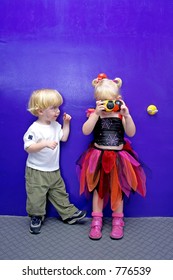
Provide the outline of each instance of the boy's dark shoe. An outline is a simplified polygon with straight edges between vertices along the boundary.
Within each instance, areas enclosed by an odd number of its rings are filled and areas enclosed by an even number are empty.
[[[73,224],[79,221],[85,217],[87,212],[85,211],[78,210],[77,212],[76,212],[69,218],[64,221],[65,222],[69,224]]]
[[[40,216],[32,216],[31,219],[30,229],[30,233],[35,234],[39,234],[41,231],[42,221],[42,217]]]

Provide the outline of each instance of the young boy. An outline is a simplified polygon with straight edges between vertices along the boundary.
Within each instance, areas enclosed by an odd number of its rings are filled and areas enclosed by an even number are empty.
[[[79,211],[69,200],[69,195],[66,191],[66,188],[60,172],[59,160],[60,148],[60,141],[67,141],[70,130],[70,124],[71,116],[65,113],[63,116],[63,128],[56,120],[60,113],[59,106],[63,103],[63,99],[58,91],[51,89],[41,89],[33,92],[29,100],[28,111],[32,114],[37,117],[37,120],[32,124],[24,135],[24,148],[28,154],[26,165],[26,171],[25,176],[26,180],[27,202],[26,208],[29,216],[31,217],[30,232],[34,234],[40,233],[43,220],[46,213],[46,205],[47,199],[53,204],[63,221],[72,224],[79,221],[86,216],[86,211]]]

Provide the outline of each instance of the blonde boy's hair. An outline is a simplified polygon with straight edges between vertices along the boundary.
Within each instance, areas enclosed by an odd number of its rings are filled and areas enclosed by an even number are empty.
[[[28,104],[28,111],[32,114],[36,116],[38,116],[38,111],[41,110],[47,109],[49,107],[54,106],[58,107],[63,103],[63,99],[61,95],[57,90],[51,89],[41,89],[33,91]]]
[[[120,78],[116,78],[115,80],[104,79],[98,82],[95,82],[95,80],[93,80],[92,84],[95,88],[94,95],[96,100],[114,99],[121,97],[119,92],[119,88],[120,88],[122,84],[122,80]],[[117,79],[117,83],[116,81]]]

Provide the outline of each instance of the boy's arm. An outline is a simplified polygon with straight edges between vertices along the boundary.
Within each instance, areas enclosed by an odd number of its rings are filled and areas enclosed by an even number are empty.
[[[55,149],[58,143],[57,142],[53,140],[39,139],[39,138],[36,132],[33,128],[29,128],[25,134],[23,138],[24,142],[24,150],[29,153],[35,153],[40,151],[45,148],[49,148],[53,150]]]
[[[61,139],[61,141],[66,142],[68,138],[70,131],[70,126],[71,116],[68,114],[64,113],[63,118],[63,125],[62,132],[63,130],[63,135]]]
[[[53,151],[56,147],[58,143],[56,141],[42,140],[40,142],[31,144],[29,147],[25,148],[25,150],[29,153],[34,153],[38,152],[44,148],[47,148],[45,147],[52,149]]]

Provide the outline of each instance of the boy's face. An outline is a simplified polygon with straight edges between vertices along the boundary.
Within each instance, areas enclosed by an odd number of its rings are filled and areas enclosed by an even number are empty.
[[[60,114],[60,112],[59,107],[55,106],[55,107],[53,106],[51,107],[46,108],[48,109],[40,110],[39,114],[38,118],[39,116],[39,119],[45,123],[49,124],[50,122],[55,121]]]

